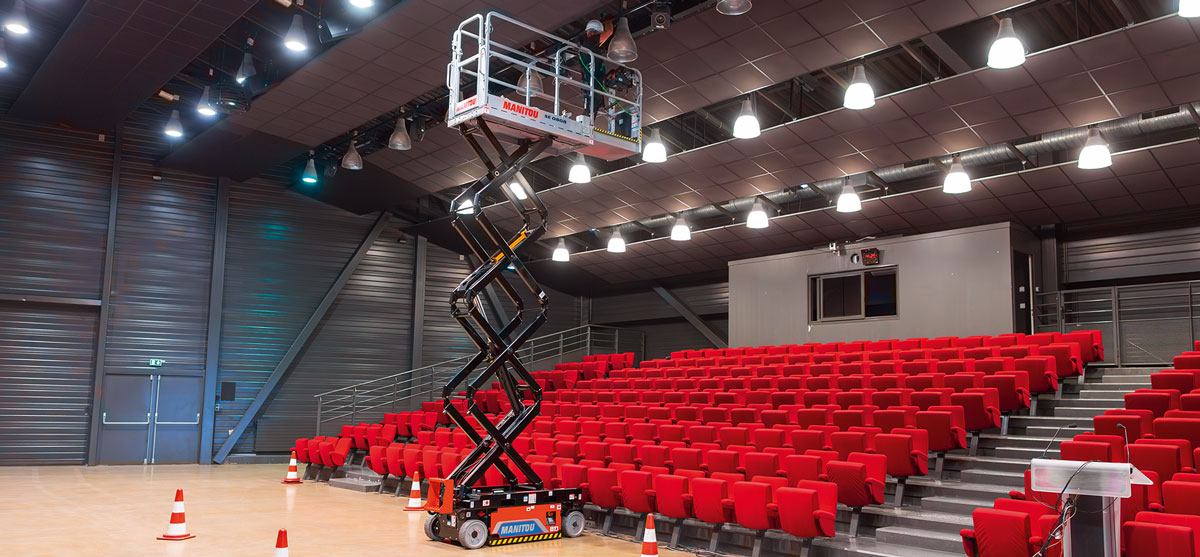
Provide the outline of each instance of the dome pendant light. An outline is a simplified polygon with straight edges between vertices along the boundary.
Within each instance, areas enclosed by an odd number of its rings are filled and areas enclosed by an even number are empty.
[[[341,167],[350,170],[361,170],[363,167],[363,160],[356,148],[354,143],[354,139],[357,135],[356,131],[350,142],[346,152],[341,161]]]
[[[0,38],[0,69],[8,68],[8,60],[6,50],[5,50],[3,38]]]
[[[394,150],[410,150],[412,147],[412,141],[407,129],[407,121],[403,118],[398,118],[394,131],[389,138],[388,147]]]
[[[690,228],[686,221],[683,217],[677,217],[671,230],[670,239],[674,241],[687,241],[691,239],[691,235]]]
[[[251,53],[247,52],[243,56],[243,60],[235,76],[235,81],[239,84],[244,84],[247,79],[257,74]]]
[[[996,38],[989,49],[987,65],[994,69],[1006,69],[1022,65],[1025,61],[1025,49],[1019,38],[1016,36],[1011,18],[1005,18],[1000,21],[998,33]]]
[[[375,4],[374,0],[349,0],[349,2],[353,7],[361,9],[365,9],[373,7]]]
[[[309,184],[314,184],[318,182],[318,177],[313,156],[315,151],[310,151],[310,156],[307,161],[306,165],[301,178],[304,183]]]
[[[215,116],[217,113],[211,102],[211,87],[206,85],[196,107],[197,112],[204,116],[209,117]]]
[[[308,49],[307,35],[304,28],[303,17],[299,14],[294,14],[292,22],[284,38],[284,43],[285,47],[294,52],[302,52]]]
[[[843,106],[848,109],[861,110],[869,108],[875,105],[875,97],[872,86],[867,82],[864,66],[860,64],[854,67],[851,82],[845,91],[844,102]]]
[[[857,212],[861,210],[861,201],[853,186],[847,183],[838,197],[836,207],[837,212],[847,213],[852,212]]]
[[[752,7],[752,0],[719,0],[716,5],[717,12],[723,15],[729,15],[733,16],[742,15],[750,11]]]
[[[1100,169],[1110,167],[1112,163],[1111,156],[1108,143],[1104,140],[1097,128],[1089,128],[1086,142],[1080,153],[1078,160],[1078,168],[1083,169]]]
[[[735,121],[733,129],[733,137],[741,139],[750,139],[758,137],[760,133],[760,126],[750,99],[748,97],[743,103],[739,115]]]
[[[607,247],[607,251],[613,253],[622,253],[626,252],[626,244],[621,235],[619,229],[614,229],[613,233],[608,242]]]
[[[531,69],[527,69],[521,75],[517,82],[517,86],[519,90],[531,98],[538,94],[543,93],[543,88],[542,79],[539,73]]]
[[[11,33],[18,35],[24,35],[30,33],[30,24],[27,17],[23,0],[15,0],[13,4],[13,9],[4,20],[4,28]]]
[[[747,218],[746,224],[747,228],[756,229],[764,229],[768,227],[769,221],[761,200],[756,200],[753,205],[751,210]]]
[[[953,156],[950,168],[944,179],[943,188],[943,192],[949,194],[958,194],[970,192],[972,188],[970,179],[961,161],[961,156],[957,154]]]
[[[552,260],[558,262],[569,262],[570,258],[570,253],[567,248],[564,239],[560,238],[558,243],[552,254]]]
[[[1200,0],[1180,0],[1179,5],[1178,16],[1186,18],[1191,18],[1200,16]]]
[[[667,156],[665,146],[662,140],[660,131],[657,127],[650,131],[649,140],[643,144],[642,157],[642,161],[650,163],[660,163],[665,162]]]
[[[183,130],[180,117],[178,110],[172,110],[172,111],[167,123],[164,128],[164,134],[171,138],[179,138],[183,136]]]
[[[620,17],[617,22],[612,38],[609,45],[607,56],[614,61],[622,64],[626,64],[637,60],[637,51],[636,44],[630,31],[628,20],[626,17]]]
[[[576,160],[570,169],[568,178],[569,182],[578,184],[589,183],[591,180],[591,172],[582,153],[577,153]]]

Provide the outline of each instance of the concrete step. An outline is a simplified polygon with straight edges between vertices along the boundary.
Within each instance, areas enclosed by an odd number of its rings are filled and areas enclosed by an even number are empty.
[[[946,552],[915,548],[903,545],[898,545],[880,542],[869,537],[848,538],[845,535],[833,538],[821,538],[814,541],[810,555],[816,557],[962,557],[961,544],[958,552]]]
[[[934,512],[919,506],[898,508],[889,506],[864,506],[861,518],[861,525],[877,530],[881,528],[896,526],[913,528],[955,534],[962,528],[970,528],[972,523],[971,516],[952,513]],[[844,513],[845,522],[849,522],[849,513]]]
[[[1093,431],[1091,419],[1081,419],[1077,421],[1077,427],[1069,430],[1065,429],[1061,431],[1068,432],[1067,437],[1070,438],[1077,434]],[[1040,437],[1050,438],[1055,433],[1057,426],[1053,427],[1029,427],[1025,429],[1025,433],[1029,435],[1034,435]],[[1060,431],[1059,438],[1061,439],[1063,435]]]
[[[1026,447],[1003,447],[990,449],[991,455],[1000,458],[1016,459],[1023,460],[1027,463],[1031,458],[1039,458],[1043,456],[1046,458],[1059,458],[1059,451],[1056,447],[1044,451],[1045,445],[1041,447],[1030,448]],[[1054,443],[1057,445],[1058,441]]]
[[[1020,448],[1037,448],[1039,451],[1046,447],[1048,443],[1051,443],[1051,436],[1012,435],[1002,436],[997,433],[986,433],[981,435],[979,445],[980,449],[987,448],[1005,448],[1009,447]],[[1055,448],[1062,439],[1054,439],[1051,448]]]
[[[962,548],[961,536],[956,533],[952,533],[895,526],[878,529],[875,533],[875,539],[880,542],[906,546],[920,549],[949,552],[961,552]]]
[[[1135,387],[1127,390],[1096,390],[1090,389],[1079,392],[1078,399],[1081,400],[1109,399],[1120,398],[1123,400],[1124,393],[1131,392],[1143,387]],[[1119,385],[1125,386],[1123,383]]]
[[[1076,423],[1080,427],[1084,427],[1085,424],[1078,419],[1073,417],[1067,417],[1056,415],[1050,416],[1013,416],[1010,420],[1010,433],[1020,434],[1019,431],[1011,431],[1015,428],[1023,428],[1038,427],[1042,428],[1049,427],[1051,431],[1055,428],[1072,423]],[[1025,435],[1041,435],[1041,433],[1033,433],[1025,430]],[[1085,426],[1089,427],[1091,426],[1090,419]]]
[[[1010,472],[1022,472],[1030,467],[1027,459],[1015,459],[990,456],[971,456],[955,454],[947,454],[945,466],[947,470],[956,470],[960,471],[973,470],[1003,471]]]
[[[378,490],[379,486],[379,480],[371,481],[358,478],[346,477],[329,479],[328,486],[360,492],[374,492]]]
[[[978,483],[982,484],[1007,487],[1011,489],[1022,489],[1024,486],[1024,477],[1023,470],[1018,472],[974,469],[959,471],[959,478],[962,483]]]
[[[965,516],[969,516],[974,509],[981,507],[991,507],[995,499],[967,499],[955,497],[932,496],[921,499],[921,508],[934,512],[951,513],[955,513]]]
[[[1124,407],[1124,401],[1122,397],[1114,397],[1111,393],[1107,393],[1109,396],[1105,398],[1088,398],[1066,399],[1060,400],[1054,405],[1056,411],[1067,407],[1074,408],[1082,407],[1107,409]],[[1054,415],[1058,416],[1057,411]]]
[[[1089,383],[1085,384],[1084,389],[1080,392],[1114,391],[1131,392],[1140,388],[1148,388],[1152,384],[1148,378],[1144,382],[1140,381],[1128,380],[1109,382]]]
[[[939,481],[929,477],[913,477],[908,480],[905,492],[905,501],[907,505],[911,501],[918,503],[926,497],[942,497],[981,500],[993,500],[1000,497],[1006,497],[1011,487],[973,483],[968,483],[951,479]],[[890,480],[884,489],[888,494],[888,501],[894,501],[894,494],[895,482]]]
[[[1056,417],[1072,418],[1079,419],[1088,419],[1104,413],[1109,408],[1101,407],[1069,407],[1065,408],[1058,408],[1055,412]],[[1121,406],[1114,406],[1110,408],[1116,408]]]
[[[1118,368],[1114,367],[1092,368],[1087,369],[1085,374],[1089,380],[1094,376],[1104,377],[1136,375],[1148,375],[1162,368],[1160,366],[1153,366],[1149,367],[1138,367]]]

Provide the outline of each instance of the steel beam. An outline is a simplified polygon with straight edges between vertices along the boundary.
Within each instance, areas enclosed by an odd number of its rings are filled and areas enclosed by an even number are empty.
[[[662,297],[665,301],[691,324],[696,329],[718,348],[727,348],[728,344],[726,340],[722,338],[714,331],[693,311],[682,301],[669,291],[661,286],[656,286],[652,289]]]
[[[369,250],[387,225],[389,216],[387,212],[381,212],[370,230],[342,270],[278,364],[268,377],[257,394],[213,458],[214,462],[222,463],[228,456],[249,425],[257,419],[288,374],[296,358],[303,349],[333,303]]]
[[[0,302],[14,302],[42,304],[95,307],[99,307],[103,304],[101,299],[52,296],[24,295],[19,294],[0,294]]]
[[[222,177],[217,179],[217,193],[214,238],[210,277],[210,292],[208,308],[208,317],[202,410],[199,463],[207,465],[212,463],[212,453],[215,423],[216,392],[222,323],[226,249],[229,215],[230,179]]]
[[[116,229],[118,213],[119,191],[122,152],[121,145],[121,132],[119,128],[114,134],[113,164],[110,181],[110,200],[104,261],[99,320],[96,340],[90,425],[90,431],[88,443],[88,464],[94,464],[98,461],[104,378],[108,323],[111,310],[111,292],[114,280],[114,268]]]
[[[936,33],[932,33],[918,39],[923,43],[948,66],[957,74],[965,73],[971,71],[971,66],[948,44]]]
[[[415,241],[414,266],[413,309],[411,332],[410,364],[409,369],[415,369],[423,366],[423,329],[425,317],[425,298],[427,266],[428,239],[423,236],[416,236]]]

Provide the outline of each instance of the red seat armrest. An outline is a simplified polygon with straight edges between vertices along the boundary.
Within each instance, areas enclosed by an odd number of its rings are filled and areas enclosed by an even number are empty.
[[[1157,503],[1149,503],[1149,510],[1155,512],[1165,513],[1166,511],[1165,507],[1161,504]]]
[[[975,537],[975,533],[973,529],[963,529],[959,531],[963,542],[964,551],[968,557],[977,557],[977,549]]]

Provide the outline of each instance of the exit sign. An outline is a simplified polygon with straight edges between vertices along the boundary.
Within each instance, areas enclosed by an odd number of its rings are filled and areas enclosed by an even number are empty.
[[[165,361],[161,359],[150,359],[148,363],[149,367],[162,367],[165,363]]]

